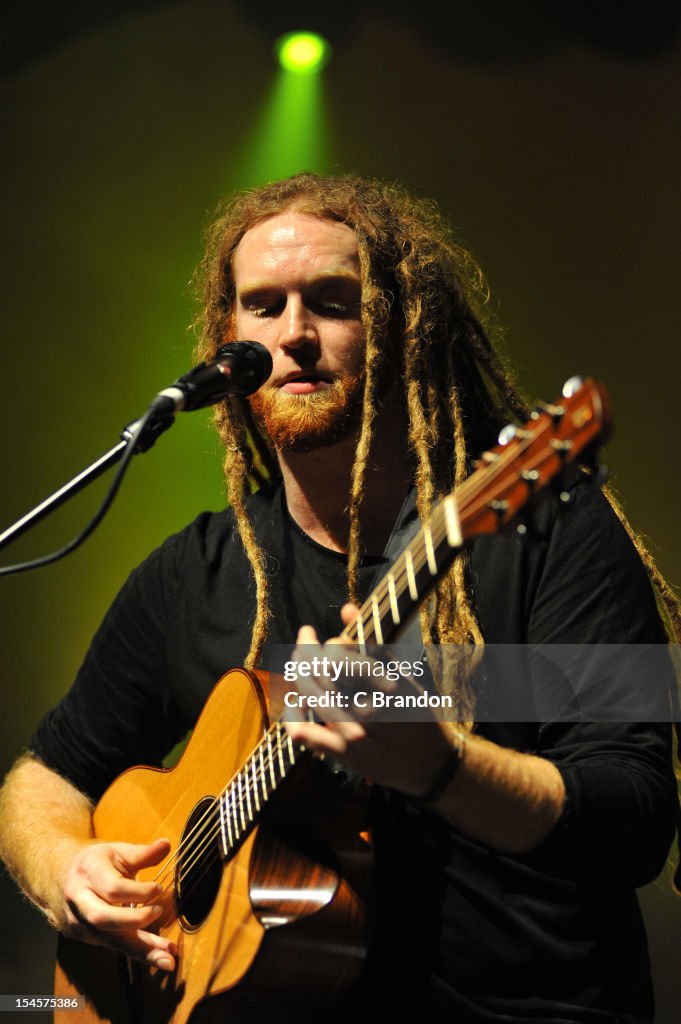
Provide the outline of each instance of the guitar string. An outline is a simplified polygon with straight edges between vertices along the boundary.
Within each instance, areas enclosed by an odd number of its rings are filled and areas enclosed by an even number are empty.
[[[193,868],[196,863],[203,858],[200,867],[191,874],[188,881],[184,882],[184,888],[187,892],[200,882],[205,875],[220,858],[218,844],[214,841],[220,834],[221,826],[216,817],[217,800],[209,809],[208,816],[218,823],[205,839],[203,846],[196,849],[193,861],[188,864],[180,878],[181,883]],[[243,815],[244,807],[244,797],[242,796],[236,800],[232,810],[235,817],[232,819],[238,842],[245,836],[236,834],[245,826],[239,823],[239,811],[243,822],[245,816],[249,818],[248,827],[255,822],[252,814]],[[248,781],[243,785],[248,791],[246,797],[246,803],[251,792],[250,787],[250,776],[260,774],[250,768],[241,772]],[[276,753],[281,755],[281,735],[279,733],[276,743]],[[277,781],[282,781],[295,763],[293,759],[285,774]],[[262,794],[264,803],[271,795],[273,790]],[[271,754],[268,750],[268,757],[270,761],[270,772],[272,767]],[[371,633],[372,629],[368,628],[366,633]],[[257,777],[255,785],[257,791]],[[194,839],[201,838],[195,835]]]
[[[259,794],[259,801],[265,803],[296,762],[293,757],[284,774],[279,774],[285,747],[299,755],[304,748],[299,744],[294,744],[287,735],[283,739],[281,722],[276,721],[270,727],[256,746],[243,767],[235,774],[217,797],[213,799],[199,820],[182,840],[175,851],[161,866],[153,881],[159,881],[170,871],[174,861],[184,860],[180,868],[186,872],[192,868],[208,845],[220,834],[221,826],[218,819],[217,829],[210,833],[205,844],[192,852],[191,847],[195,841],[206,838],[204,832],[206,825],[210,825],[209,819],[215,816],[220,801],[228,798],[230,789],[248,788],[248,795],[252,797],[253,791],[248,784],[239,785],[240,778],[254,775],[257,783],[264,780],[265,784]],[[238,814],[231,821],[235,834],[244,829],[237,816],[247,808],[247,798],[239,800],[230,798],[232,809]],[[262,773],[259,768],[254,772],[251,766],[258,754],[262,763]],[[270,791],[267,788],[270,778],[279,773]],[[249,818],[248,825],[253,824],[253,816],[246,812],[241,819]],[[185,865],[184,858],[194,855],[194,860]],[[177,879],[181,883],[184,877],[181,873]],[[268,747],[266,756],[261,748]]]
[[[286,776],[281,774],[281,755],[288,746],[291,737],[281,735],[281,725],[278,721],[269,729],[269,737],[263,738],[240,773],[242,782],[240,787],[238,775],[233,778],[220,795],[207,809],[201,819],[184,839],[177,851],[162,867],[156,877],[159,881],[168,873],[174,860],[183,857],[179,878],[181,884],[187,875],[219,836],[222,828],[217,816],[218,800],[225,800],[231,824],[238,842],[242,840],[245,829],[243,823],[247,818],[249,827],[253,822],[253,815],[248,813],[248,803],[266,802],[274,788],[269,792],[262,786],[263,780],[270,780],[274,769],[278,784]],[[254,792],[258,792],[258,801],[253,797]],[[294,765],[293,759],[286,772]],[[369,639],[373,634],[367,628]]]
[[[183,865],[180,880],[183,887],[183,896],[188,895],[195,886],[200,883],[205,876],[220,859],[219,845],[216,841],[220,835],[222,826],[217,817],[217,805],[215,801],[208,813],[214,824],[213,828],[201,837],[195,836],[196,840],[204,839],[203,844],[195,850],[193,860]],[[239,816],[248,818],[247,828],[254,823],[255,817],[247,812],[244,816],[244,806],[248,801],[248,795],[239,797],[237,791],[231,808],[233,825],[237,843],[245,839],[244,824],[239,822]],[[259,770],[255,773],[249,768],[242,774],[250,780],[243,785],[252,793],[250,779],[253,774],[260,775]],[[263,803],[272,795],[273,789],[263,795]],[[296,761],[287,766],[287,771],[278,782],[283,780]],[[167,911],[158,922],[163,923],[169,916]],[[230,852],[235,848],[236,843],[232,842]],[[277,742],[277,751],[281,747]],[[256,776],[256,791],[258,781]],[[256,808],[258,813],[261,808]]]
[[[233,817],[231,823],[239,842],[246,817],[250,826],[253,822],[253,816],[247,809],[253,792],[259,790],[259,784],[273,767],[272,752],[268,749],[267,757],[268,765],[252,769],[253,761],[259,753],[262,762],[262,747],[266,744],[262,739],[248,761],[248,767],[242,769],[228,784],[220,795],[206,810],[200,820],[180,845],[171,859],[164,864],[157,875],[157,879],[163,878],[170,868],[170,862],[182,856],[184,860],[193,854],[193,859],[182,865],[179,878],[180,884],[220,833],[222,827],[220,823],[206,834],[206,826],[210,827],[210,819],[215,818],[220,801],[226,801],[229,788],[245,789],[245,794],[229,800]],[[390,605],[389,583],[387,575],[380,583],[362,610],[365,617],[363,635],[366,641],[375,638],[374,607],[378,607],[380,619],[384,618],[386,610]],[[442,501],[435,509],[428,523],[433,541],[439,555],[442,541],[446,538],[445,514]],[[427,557],[424,558],[425,547],[422,529],[407,550],[411,549],[413,565],[416,576],[426,565],[431,573]],[[403,581],[406,573],[406,559],[403,553],[392,572],[394,582],[404,595]],[[276,732],[276,754],[280,760],[283,749],[276,722],[269,730],[269,741]],[[499,463],[504,461],[503,456],[489,466],[485,478],[497,476],[502,469]],[[477,488],[463,486],[458,491],[467,490],[472,494],[457,494],[457,499],[465,497],[470,499]],[[265,803],[272,793],[264,790],[256,803],[262,799]],[[192,851],[190,847],[203,839],[203,844]],[[513,460],[517,459],[517,448],[529,445],[514,446]],[[242,788],[239,784],[239,775],[244,781]],[[474,483],[474,476],[464,483]],[[489,490],[489,479],[484,485]],[[438,564],[438,572],[442,571],[442,566]],[[295,762],[293,758],[289,770]]]
[[[273,767],[272,753],[268,742],[268,765],[253,769],[253,762],[259,753],[262,763],[262,749],[267,738],[271,742],[272,734],[276,733],[276,752],[280,760],[283,748],[281,743],[280,722],[273,724],[247,761],[249,768],[242,768],[210,806],[175,852],[160,869],[156,879],[163,878],[170,868],[171,862],[190,854],[192,844],[203,840],[203,844],[193,851],[193,860],[181,866],[179,878],[180,884],[219,835],[222,828],[221,823],[206,835],[205,830],[211,817],[215,818],[220,801],[226,799],[229,789],[240,781],[240,776],[244,779],[245,799],[243,795],[232,801],[232,810],[235,816],[231,821],[239,842],[243,836],[237,835],[245,827],[240,823],[248,819],[248,827],[254,823],[254,815],[247,810],[253,791],[251,787],[251,776],[255,792],[269,768],[271,776]],[[379,619],[383,620],[387,607],[391,608],[389,578],[391,574],[396,588],[400,585],[400,597],[405,593],[403,584],[406,573],[406,560],[404,552],[395,564],[394,569],[383,578],[360,612],[364,620],[363,637],[367,640],[375,637],[374,608],[379,610]],[[529,448],[538,438],[542,432],[536,425],[531,437],[507,448],[494,462],[480,468],[486,469],[484,483],[475,479],[476,472],[459,488],[455,499],[459,505],[469,503],[475,494],[489,489],[489,477],[493,478],[505,469],[508,462],[516,461],[520,450]],[[435,509],[428,523],[433,541],[439,553],[442,540],[446,537],[445,513],[442,500]],[[405,550],[410,550],[416,575],[427,565],[433,577],[428,560],[422,556],[425,549],[423,529]],[[276,784],[269,793],[265,788],[255,803],[258,812],[257,802],[267,801],[276,787]],[[293,757],[285,773],[277,780],[277,784],[284,779],[296,761]],[[443,568],[438,565],[438,575]],[[549,451],[549,456],[557,454]],[[348,635],[345,639],[354,639]],[[420,594],[421,601],[424,595]]]
[[[256,790],[259,782],[271,772],[274,762],[274,752],[279,757],[283,749],[279,732],[281,725],[277,721],[268,731],[270,737],[276,732],[275,751],[266,753],[267,765],[257,765],[255,772],[252,767],[253,759],[262,761],[262,747],[269,746],[267,733],[247,761],[248,766],[235,775],[183,840],[174,853],[160,868],[155,879],[160,882],[169,872],[174,861],[183,858],[179,879],[180,883],[221,833],[220,822],[212,829],[209,819],[215,816],[219,800],[225,799],[230,789],[239,788],[239,775],[244,780],[242,788],[246,792],[240,797],[230,798],[231,809],[236,822],[235,833],[243,831],[238,817],[250,819],[248,825],[253,823],[253,816],[247,813],[248,799],[253,795],[252,784]],[[414,568],[418,574],[427,564],[427,558],[418,555],[414,559]],[[372,615],[365,628],[365,639],[372,640],[375,635]],[[447,534],[444,528],[433,530],[433,538],[439,546]],[[263,800],[267,800],[271,794],[263,794]],[[172,880],[164,886],[164,891],[172,884]],[[192,844],[201,844],[192,850]],[[193,858],[185,864],[186,857]],[[401,575],[406,575],[406,567]]]
[[[238,773],[205,812],[201,820],[185,838],[176,852],[160,869],[157,879],[163,878],[170,868],[171,862],[182,856],[183,860],[178,881],[183,883],[187,875],[204,856],[204,869],[198,880],[210,868],[211,862],[205,861],[206,850],[215,850],[215,842],[222,830],[222,825],[217,817],[218,801],[225,798],[229,789],[234,789],[240,778]],[[273,757],[268,748],[268,764],[253,770],[252,763],[265,744],[264,738],[247,761],[248,767],[242,768],[240,774],[244,781],[243,788],[238,786],[230,802],[235,835],[243,831],[244,827],[239,820],[248,818],[248,826],[253,825],[254,818],[247,810],[249,799],[253,793],[252,784],[258,792],[258,783],[272,771]],[[428,559],[421,554],[426,550],[420,536],[414,539],[414,568],[417,574],[428,564]],[[446,524],[442,516],[442,523],[438,525],[432,516],[430,523],[433,539],[439,551],[441,543],[447,538]],[[375,637],[373,610],[369,601],[369,608],[365,611],[372,616],[366,621],[364,635],[369,641]],[[282,749],[281,735],[279,731],[276,740],[276,753],[280,757]],[[397,584],[406,573],[406,563],[401,573],[393,574]],[[263,792],[262,798],[265,803],[272,792]],[[275,732],[281,723],[274,723],[269,733]],[[239,787],[246,791],[244,795],[237,796]],[[197,842],[201,843],[192,852],[191,845]],[[287,769],[287,773],[295,763],[294,759]],[[384,607],[389,594],[381,602]],[[241,841],[243,835],[237,835],[237,840]],[[210,819],[215,822],[212,829]],[[282,775],[277,784],[286,776]],[[191,860],[184,862],[191,855]],[[169,882],[166,889],[173,883]]]
[[[206,824],[213,826],[200,848],[185,855],[193,858],[186,864],[184,858],[178,862],[177,878],[174,874],[163,888],[161,895],[176,886],[183,900],[188,899],[195,888],[216,863],[221,861],[219,838],[221,831],[217,800],[211,806]],[[239,833],[234,829],[236,842],[232,841],[228,855],[235,850],[240,842],[245,839],[250,827],[254,822],[250,820],[245,830],[239,822],[238,827]],[[167,906],[158,923],[162,924],[169,913],[173,918],[172,903]]]

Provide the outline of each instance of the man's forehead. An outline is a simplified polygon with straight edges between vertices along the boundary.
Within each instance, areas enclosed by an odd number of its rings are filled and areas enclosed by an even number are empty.
[[[359,254],[355,231],[347,224],[300,211],[286,211],[267,218],[250,228],[241,239],[234,253],[233,265],[236,271],[237,266],[272,263],[299,254],[308,259],[317,259],[328,264],[327,272],[359,267]]]

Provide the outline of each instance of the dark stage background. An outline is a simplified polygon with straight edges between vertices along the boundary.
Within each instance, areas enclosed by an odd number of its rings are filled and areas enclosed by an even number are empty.
[[[350,3],[333,15],[258,2],[14,3],[3,5],[0,95],[3,148],[2,231],[0,526],[7,525],[115,442],[121,427],[143,411],[152,395],[191,365],[193,303],[188,283],[201,251],[201,230],[219,197],[236,186],[309,166],[399,179],[420,194],[437,198],[488,274],[509,353],[529,394],[552,400],[566,377],[579,372],[601,377],[613,395],[616,428],[605,455],[624,505],[672,583],[681,583],[681,556],[676,542],[679,502],[678,426],[681,46],[676,2],[451,2],[444,12],[430,3]],[[83,549],[57,566],[0,581],[3,693],[0,732],[3,771],[25,745],[36,719],[63,694],[105,609],[130,569],[155,545],[202,510],[223,503],[220,457],[205,414],[181,418],[153,452],[136,460],[111,514]],[[7,881],[0,878],[0,993],[50,992],[54,937]],[[677,1024],[681,1002],[681,908],[665,876],[643,892],[662,1024]],[[300,27],[322,28],[332,40],[336,55],[318,83],[287,99],[271,56],[271,44],[278,31]],[[45,552],[76,533],[102,493],[102,483],[4,555],[5,562]]]

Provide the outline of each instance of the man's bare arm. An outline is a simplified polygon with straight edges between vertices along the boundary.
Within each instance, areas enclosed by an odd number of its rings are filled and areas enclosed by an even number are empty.
[[[429,804],[430,808],[465,834],[503,853],[524,853],[539,845],[549,834],[561,816],[565,799],[564,783],[556,766],[544,758],[507,749],[477,736],[467,736],[465,743],[465,752],[456,773],[439,798]],[[384,723],[376,725],[346,721],[321,724],[286,721],[286,727],[293,739],[304,743],[308,748],[333,755],[366,778],[419,799],[428,793],[443,771],[454,749],[445,728],[435,723]]]
[[[34,758],[26,756],[18,760],[7,777],[0,793],[0,855],[25,894],[43,911],[53,926],[65,930],[66,922],[62,912],[63,892],[60,884],[73,857],[92,837],[91,814],[93,805],[80,791]]]
[[[502,852],[523,853],[536,847],[549,835],[562,813],[565,801],[565,787],[561,774],[555,765],[545,758],[508,749],[475,735],[466,735],[463,746],[463,755],[455,774],[438,799],[432,803],[432,809],[460,830]]]
[[[92,804],[77,788],[33,757],[27,756],[19,759],[7,777],[0,793],[0,855],[25,894],[41,909],[53,926],[74,937],[115,949],[144,962],[169,970],[173,970],[175,950],[169,941],[146,930],[160,914],[161,908],[148,902],[158,897],[159,886],[152,882],[143,883],[135,880],[136,871],[144,867],[157,863],[167,855],[170,846],[166,840],[157,840],[147,846],[125,843],[100,843],[92,835]]]

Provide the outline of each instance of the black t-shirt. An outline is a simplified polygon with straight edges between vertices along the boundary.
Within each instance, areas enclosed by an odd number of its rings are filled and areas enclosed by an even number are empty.
[[[555,761],[566,783],[568,813],[541,847],[524,856],[504,856],[470,839],[390,791],[376,799],[376,931],[363,1007],[367,1015],[404,1008],[411,1000],[434,1019],[468,1021],[612,1022],[653,1020],[645,937],[633,889],[660,871],[672,838],[677,809],[668,726],[630,720],[623,723],[544,721],[477,723],[478,732],[499,743]],[[132,573],[103,621],[71,690],[40,724],[30,744],[36,754],[96,800],[120,771],[136,763],[157,764],[194,723],[217,679],[244,661],[255,611],[255,587],[230,511],[203,515],[163,545]],[[550,500],[537,512],[536,533],[528,539],[509,535],[478,538],[471,547],[471,578],[474,606],[487,644],[663,644],[665,639],[647,576],[623,528],[599,491],[583,483],[573,488],[571,504],[564,510]],[[289,517],[281,492],[251,497],[249,511],[266,555],[272,607],[269,641],[280,645],[292,641],[300,624],[312,623],[322,639],[337,633],[346,590],[346,558],[311,541]],[[377,558],[364,561],[359,580],[365,594],[385,560]]]

